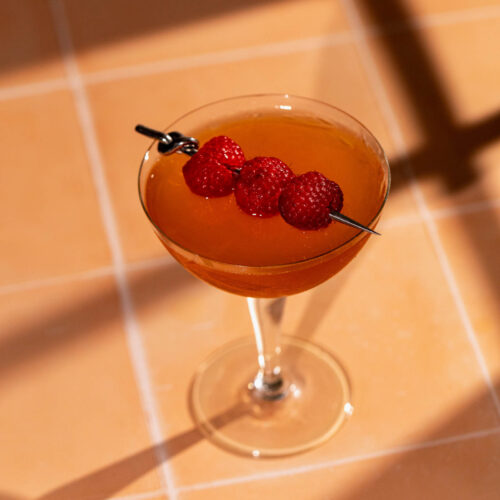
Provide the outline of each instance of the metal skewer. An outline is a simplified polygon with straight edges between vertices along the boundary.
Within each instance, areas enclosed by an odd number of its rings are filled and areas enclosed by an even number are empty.
[[[159,141],[157,148],[160,153],[168,155],[177,152],[181,152],[190,156],[192,156],[198,151],[199,143],[197,139],[185,136],[179,132],[173,131],[166,134],[164,133],[139,124],[135,126],[135,131],[141,134],[157,140]]]
[[[376,235],[381,235],[381,234],[373,230],[346,216],[336,211],[330,210],[330,217],[331,219],[345,224],[350,226],[364,231]]]
[[[148,137],[158,140],[157,150],[162,154],[169,155],[175,153],[183,153],[192,157],[198,151],[199,143],[196,138],[185,136],[180,133],[175,131],[164,133],[139,124],[135,126],[135,131]],[[381,234],[336,211],[331,210],[330,215],[331,219],[360,230],[376,235]]]

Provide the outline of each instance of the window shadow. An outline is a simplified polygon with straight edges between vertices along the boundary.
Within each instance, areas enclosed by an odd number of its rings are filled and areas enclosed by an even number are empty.
[[[157,32],[177,29],[219,16],[269,4],[269,0],[253,0],[250,5],[247,0],[185,0],[181,1],[167,0],[108,0],[104,2],[99,0],[62,0],[68,17],[75,24],[72,35],[78,53],[85,53],[102,46],[114,44]],[[3,44],[0,54],[0,74],[28,66],[47,62],[61,57],[54,29],[48,29],[39,23],[52,24],[49,0],[42,2],[32,2],[32,0],[10,0],[0,6],[0,16],[9,21],[10,25],[3,25],[4,35],[0,37]],[[17,35],[38,37],[38,45],[28,44],[19,45],[12,31]],[[285,6],[290,0],[270,0],[274,3],[280,3]],[[176,57],[174,52],[171,57]]]
[[[409,167],[419,181],[431,179],[439,186],[444,196],[458,206],[466,199],[482,201],[490,199],[485,182],[474,156],[483,148],[500,139],[500,110],[494,110],[488,115],[474,123],[461,124],[456,117],[449,96],[429,53],[422,32],[411,28],[412,14],[404,0],[387,0],[381,3],[369,0],[359,0],[358,4],[369,24],[383,27],[388,19],[397,21],[397,25],[406,29],[388,30],[386,34],[377,37],[377,43],[392,66],[394,73],[410,105],[412,117],[416,122],[423,138],[421,147],[408,153],[407,157],[390,159],[391,170],[398,171]],[[457,216],[464,239],[472,250],[481,268],[483,281],[494,296],[500,297],[500,266],[494,266],[491,244],[485,236],[486,228],[497,235],[500,230],[500,222],[494,210],[483,210],[480,215],[482,224],[477,224],[477,218],[457,211]],[[407,177],[398,175],[391,189],[396,190],[408,182]]]
[[[477,432],[485,431],[483,435],[453,441],[453,437],[461,434],[448,431],[467,428],[477,415],[479,409],[490,408],[491,414],[495,413],[491,400],[491,394],[486,389],[477,393],[443,424],[424,434],[419,442],[428,444],[417,449],[393,454],[390,458],[384,457],[373,458],[357,462],[355,466],[371,472],[363,476],[363,471],[358,474],[361,478],[356,485],[344,493],[335,496],[335,500],[372,500],[376,499],[393,500],[417,500],[435,498],[446,500],[469,499],[497,499],[500,488],[500,483],[495,462],[500,443],[500,428],[478,429]],[[500,381],[496,381],[495,390],[500,393]],[[341,473],[342,465],[332,471]],[[450,442],[438,442],[444,438],[450,438]],[[374,466],[377,462],[381,464],[378,468]]]
[[[43,318],[38,317],[5,328],[0,339],[0,384],[16,371],[35,360],[52,355],[62,350],[68,345],[102,334],[102,326],[116,322],[121,323],[123,318],[115,285],[111,281],[108,286],[82,300]],[[176,262],[161,267],[129,274],[129,285],[138,307],[145,311],[166,296],[199,282]]]
[[[158,457],[161,450],[165,449],[169,460],[204,439],[203,435],[196,427],[176,435],[155,446],[150,447],[128,456],[116,462],[60,486],[40,496],[37,500],[64,500],[82,498],[92,498],[92,500],[106,500],[148,472],[157,468],[159,464]],[[249,410],[246,404],[240,403],[213,418],[210,422],[214,428],[219,429],[245,415]]]

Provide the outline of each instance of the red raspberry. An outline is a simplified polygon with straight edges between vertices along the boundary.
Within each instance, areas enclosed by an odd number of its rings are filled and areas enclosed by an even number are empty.
[[[307,230],[313,230],[327,227],[331,221],[329,214],[330,210],[341,211],[343,204],[343,194],[338,184],[328,179],[322,174],[316,171],[312,171],[301,175],[292,180],[285,188],[282,193],[279,200],[279,209],[286,222],[300,229]]]
[[[228,195],[233,191],[234,185],[234,179],[232,171],[223,165],[209,157],[199,156],[195,155],[183,166],[183,172],[186,183],[192,191],[196,194],[207,197],[219,197]]]
[[[235,195],[236,201],[242,210],[251,215],[263,217],[269,217],[275,215],[279,212],[278,201],[281,193],[286,184],[295,177],[292,171],[285,163],[278,159],[273,157],[255,157],[245,163],[236,182],[235,189]]]
[[[233,173],[237,171],[241,168],[245,161],[244,155],[239,145],[227,136],[218,136],[211,139],[201,147],[197,153],[184,165],[183,172],[185,180],[190,189],[196,194],[207,197],[219,197],[228,195],[233,191],[235,179]]]
[[[245,156],[240,146],[232,139],[226,136],[216,136],[207,141],[200,149],[197,154],[207,155],[220,163],[233,170],[239,171],[245,162]]]

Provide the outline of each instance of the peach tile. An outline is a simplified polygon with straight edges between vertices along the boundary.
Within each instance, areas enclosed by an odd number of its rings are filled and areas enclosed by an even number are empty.
[[[166,3],[159,0],[149,0],[139,5],[132,2],[125,5],[119,0],[114,0],[103,3],[96,0],[81,2],[73,0],[66,0],[65,4],[80,67],[85,72],[157,61],[175,59],[220,51],[230,50],[306,37],[311,37],[346,30],[347,26],[341,7],[337,1],[321,0],[295,0],[267,2],[263,0],[249,3],[242,0],[234,1],[222,0],[215,2]]]
[[[0,296],[0,321],[4,326],[0,334],[0,427],[2,431],[0,439],[0,491],[24,497],[52,500],[104,499],[118,495],[158,491],[161,486],[156,470],[156,460],[152,449],[128,352],[117,293],[112,278],[101,278]]]
[[[498,250],[500,246],[500,209],[492,208],[475,213],[466,213],[451,217],[442,219],[437,222],[439,233],[454,273],[458,287],[493,380],[500,380],[500,339],[498,334],[500,326],[500,311],[498,306],[500,302],[500,261],[498,257]]]
[[[412,165],[420,182],[427,202],[431,208],[470,203],[500,197],[500,175],[497,164],[500,157],[498,95],[496,84],[499,76],[498,68],[490,62],[496,58],[495,43],[500,27],[500,17],[487,20],[430,28],[419,31],[410,31],[372,39],[370,45],[382,76],[386,91],[405,137]]]
[[[390,153],[392,148],[388,134],[353,47],[345,45],[323,49],[191,69],[90,86],[89,94],[108,177],[127,259],[134,260],[163,255],[165,252],[154,236],[139,205],[135,181],[141,156],[150,142],[132,131],[136,123],[143,123],[158,128],[163,128],[186,112],[208,102],[225,97],[250,93],[277,92],[310,96],[339,106],[355,115],[370,128]],[[406,185],[406,179],[396,172],[394,188],[386,212],[386,217],[415,212],[414,204]]]
[[[44,80],[64,77],[64,69],[61,59],[56,35],[51,15],[49,2],[33,2],[29,0],[3,0],[0,5],[0,19],[2,20],[0,34],[0,44],[2,48],[0,55],[0,88],[2,87],[32,83]]]
[[[258,498],[272,498],[278,500],[287,500],[291,498],[339,500],[419,500],[423,498],[430,500],[468,500],[472,499],[497,500],[500,481],[497,471],[497,464],[499,459],[500,439],[497,435],[403,453],[346,464],[334,465],[322,469],[293,474],[288,474],[281,477],[184,492],[180,493],[180,500],[213,500],[223,498],[237,498],[242,500]]]
[[[415,224],[410,226],[388,229],[382,238],[372,241],[348,269],[328,283],[310,292],[290,298],[284,325],[286,333],[308,337],[332,351],[348,370],[353,392],[354,415],[333,439],[318,449],[299,456],[278,460],[256,461],[231,455],[204,441],[192,425],[187,400],[190,381],[195,369],[207,355],[225,342],[250,333],[250,323],[243,299],[216,290],[196,280],[173,263],[159,270],[131,274],[131,280],[163,420],[167,442],[171,450],[171,465],[178,487],[318,463],[425,441],[488,429],[498,425],[499,420],[437,260],[422,226]],[[478,402],[468,407],[469,401],[475,398]]]
[[[93,183],[72,98],[69,92],[61,91],[42,96],[10,100],[0,102],[0,113],[3,118],[0,125],[0,134],[5,144],[0,153],[3,170],[0,197],[2,216],[0,224],[1,243],[3,256],[0,266],[0,284],[31,280],[82,271],[110,264],[110,256]]]

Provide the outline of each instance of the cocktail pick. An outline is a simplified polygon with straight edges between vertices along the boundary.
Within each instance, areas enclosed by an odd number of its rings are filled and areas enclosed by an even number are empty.
[[[196,138],[185,136],[179,132],[175,131],[166,133],[152,129],[148,127],[139,124],[135,126],[135,131],[148,137],[158,140],[157,150],[161,153],[167,155],[175,153],[183,153],[192,157],[198,150],[199,146],[199,142]],[[352,227],[356,228],[375,235],[381,234],[340,213],[332,210],[330,214],[331,219]]]

